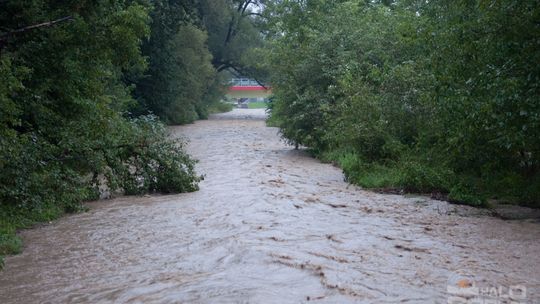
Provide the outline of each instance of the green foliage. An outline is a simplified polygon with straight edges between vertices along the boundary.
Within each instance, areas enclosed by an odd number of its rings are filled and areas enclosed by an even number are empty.
[[[137,82],[136,96],[140,103],[132,110],[137,114],[150,112],[159,116],[166,124],[185,124],[206,116],[206,109],[210,100],[220,88],[216,83],[217,79],[216,72],[211,64],[212,57],[206,45],[207,34],[192,23],[191,19],[195,18],[194,6],[182,1],[156,1],[152,12],[151,39],[147,41],[143,47],[143,54],[149,57],[149,68],[145,76],[141,77]]]
[[[256,76],[259,70],[256,66],[257,60],[252,54],[252,49],[262,45],[262,38],[255,25],[255,20],[248,6],[258,3],[258,1],[203,0],[197,1],[187,0],[153,1],[151,29],[151,38],[143,44],[143,55],[149,58],[149,70],[143,75],[135,75],[132,80],[136,85],[135,95],[138,101],[130,110],[134,115],[153,113],[161,118],[166,124],[183,124],[207,118],[211,105],[217,104],[223,97],[228,79],[223,72],[227,71],[245,76]]]
[[[218,71],[247,65],[240,53],[247,53],[252,44],[245,44],[251,39],[256,43],[261,41],[247,5],[253,1],[195,1],[191,0],[127,1],[71,1],[60,3],[42,0],[20,1],[0,1],[0,137],[0,256],[17,252],[21,242],[15,235],[16,229],[56,218],[63,213],[84,210],[80,202],[100,197],[100,188],[132,194],[152,192],[176,193],[196,190],[199,178],[194,171],[194,162],[184,151],[182,141],[169,140],[164,126],[152,113],[158,115],[162,122],[173,124],[187,123],[208,116],[209,107],[222,99],[226,77]]]
[[[486,199],[481,193],[479,194],[477,190],[473,186],[458,182],[451,188],[448,197],[449,201],[456,203],[465,204],[478,207],[488,207]]]
[[[288,1],[270,1],[267,12],[269,45],[267,66],[271,71],[271,81],[274,86],[270,122],[280,127],[283,136],[291,143],[305,145],[322,155],[334,154],[333,159],[339,163],[350,181],[369,187],[397,187],[410,191],[448,193],[451,200],[477,205],[484,204],[486,197],[510,198],[515,202],[537,205],[540,201],[538,182],[540,174],[540,69],[531,63],[540,60],[540,31],[537,25],[540,8],[532,1],[503,0],[488,4],[483,1],[372,1],[366,2],[309,0],[300,2]]]
[[[108,180],[118,180],[117,184],[128,194],[139,194],[151,192],[171,193],[190,192],[198,190],[197,184],[199,180],[194,171],[194,162],[183,150],[183,143],[179,140],[172,140],[167,138],[167,134],[164,126],[157,122],[157,117],[153,116],[145,117],[143,116],[132,121],[129,125],[130,130],[128,132],[131,143],[125,145],[118,150],[119,160],[110,165],[103,173],[108,176]]]
[[[215,68],[218,72],[227,71],[240,76],[247,76],[261,80],[265,80],[266,76],[266,70],[259,64],[261,61],[257,53],[257,49],[264,46],[264,40],[260,33],[258,24],[259,14],[253,11],[254,6],[262,10],[264,0],[200,0],[198,6],[201,17],[201,23],[208,33],[208,47],[213,56],[212,63]]]
[[[209,108],[209,113],[211,114],[228,112],[232,111],[234,107],[233,106],[231,103],[221,102],[216,102],[218,103],[211,104]]]
[[[248,108],[251,109],[266,109],[268,105],[266,102],[251,102],[249,103],[248,104]]]
[[[137,103],[132,96],[133,87],[128,78],[141,76],[147,65],[141,51],[141,43],[149,35],[150,7],[131,1],[107,1],[73,2],[60,5],[49,1],[0,1],[0,120],[0,256],[18,252],[20,248],[20,241],[15,235],[16,229],[29,226],[37,222],[49,221],[66,212],[84,211],[81,202],[99,197],[98,186],[105,187],[109,190],[130,193],[195,191],[199,180],[193,171],[194,162],[185,154],[181,143],[168,139],[164,126],[152,116],[129,119],[125,117],[126,110]],[[41,26],[18,31],[14,30],[54,20],[63,20],[49,26]],[[193,30],[193,37],[203,35]]]

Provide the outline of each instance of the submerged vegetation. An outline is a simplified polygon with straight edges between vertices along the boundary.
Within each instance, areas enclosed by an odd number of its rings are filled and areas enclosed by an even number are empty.
[[[246,4],[254,1],[175,0],[139,1],[72,1],[62,2],[43,0],[22,1],[0,1],[0,256],[20,251],[21,240],[15,235],[16,230],[40,222],[52,220],[64,213],[83,209],[82,201],[99,198],[101,189],[132,194],[155,192],[174,193],[197,190],[199,178],[194,171],[194,161],[184,151],[183,142],[169,139],[164,124],[186,123],[206,117],[209,109],[216,106],[222,97],[224,79],[221,72],[230,69],[245,70],[246,61],[238,61],[248,45],[258,43],[253,21]]]
[[[489,198],[539,207],[540,200],[540,65],[540,7],[537,1],[502,0],[498,1],[337,1],[309,0],[304,1],[275,1],[267,7],[269,49],[265,51],[274,91],[270,123],[279,126],[283,135],[290,143],[310,147],[320,158],[340,164],[349,181],[367,187],[442,194],[449,200],[484,207]]]

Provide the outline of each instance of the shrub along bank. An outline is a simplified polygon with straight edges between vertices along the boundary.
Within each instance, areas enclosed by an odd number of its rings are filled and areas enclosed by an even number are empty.
[[[292,143],[306,146],[323,159],[337,162],[343,169],[349,181],[370,188],[396,188],[408,191],[441,193],[453,201],[484,207],[489,198],[535,206],[540,204],[540,65],[540,48],[539,7],[536,1],[332,1],[310,0],[300,2],[276,1],[268,5],[268,37],[271,44],[266,54],[274,95],[271,104],[271,123],[280,127],[283,137]]]

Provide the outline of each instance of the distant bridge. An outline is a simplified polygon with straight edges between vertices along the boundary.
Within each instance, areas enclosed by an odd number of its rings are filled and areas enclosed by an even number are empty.
[[[230,83],[231,84],[226,95],[229,98],[233,99],[254,98],[268,98],[271,94],[271,87],[264,87],[254,80],[247,78],[233,78]]]

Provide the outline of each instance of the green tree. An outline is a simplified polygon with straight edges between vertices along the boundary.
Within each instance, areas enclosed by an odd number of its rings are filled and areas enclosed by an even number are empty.
[[[264,81],[266,76],[265,71],[259,64],[261,60],[258,53],[255,50],[264,46],[264,42],[260,24],[265,1],[261,0],[201,0],[200,5],[201,23],[208,32],[209,38],[208,43],[209,49],[213,56],[212,64],[218,72],[229,71],[234,74],[252,77]]]
[[[292,143],[306,145],[322,157],[328,157],[341,163],[350,180],[367,186],[404,188],[413,191],[439,191],[449,194],[450,199],[476,204],[481,203],[484,197],[494,197],[529,203],[540,202],[539,147],[539,71],[537,66],[530,64],[540,56],[538,47],[540,32],[536,26],[540,10],[534,1],[394,1],[308,1],[270,1],[266,10],[269,44],[267,65],[271,72],[271,81],[274,86],[271,120],[281,128],[283,136]]]
[[[50,220],[65,211],[81,210],[81,201],[98,198],[98,186],[106,186],[111,191],[121,190],[127,193],[192,191],[197,189],[198,178],[194,172],[194,162],[183,151],[181,145],[168,139],[164,127],[152,117],[143,117],[133,120],[124,116],[128,108],[135,103],[131,95],[132,87],[126,84],[127,77],[141,74],[147,66],[140,50],[141,43],[149,34],[149,7],[135,1],[95,1],[89,2],[71,1],[59,3],[42,0],[29,1],[0,1],[0,244],[0,255],[17,251],[20,244],[14,234],[16,228],[26,226],[36,221]]]

